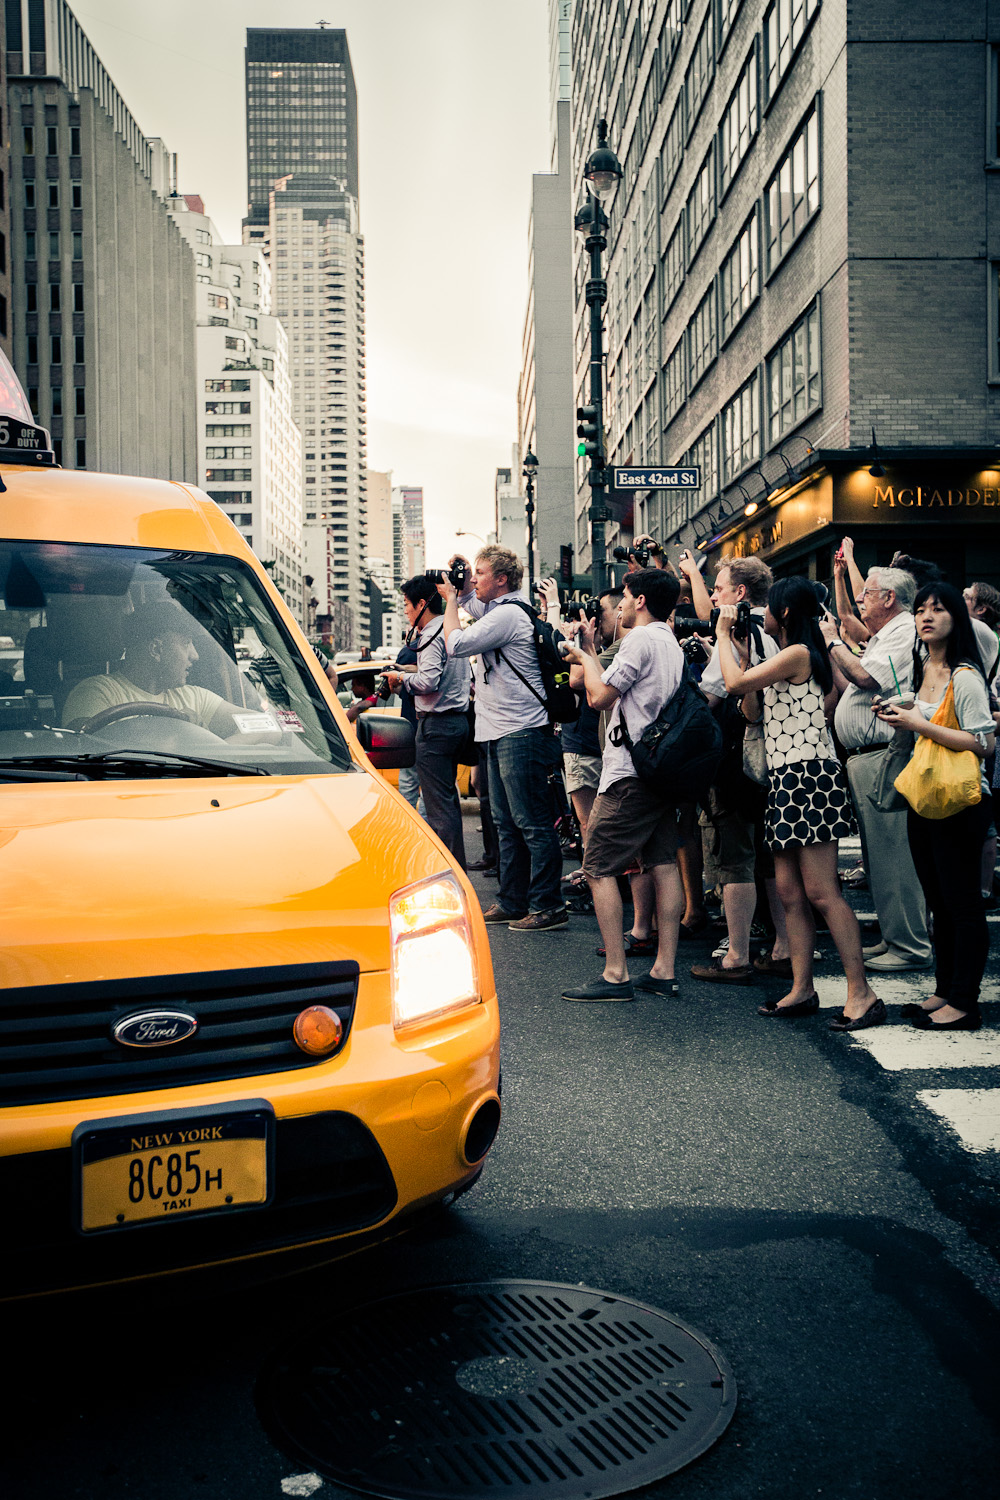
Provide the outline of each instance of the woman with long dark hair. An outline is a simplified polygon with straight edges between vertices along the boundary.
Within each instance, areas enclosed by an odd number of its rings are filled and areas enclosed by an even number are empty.
[[[980,1026],[979,991],[989,951],[989,933],[980,891],[980,856],[991,813],[988,784],[982,775],[980,801],[946,817],[931,820],[908,809],[907,831],[916,871],[933,918],[936,971],[935,993],[921,1003],[902,1008],[916,1027],[928,1030],[975,1030]],[[914,675],[916,701],[912,707],[875,705],[877,716],[893,726],[914,731],[917,746],[925,736],[951,752],[972,751],[983,760],[993,750],[993,724],[986,681],[973,628],[962,595],[951,584],[935,580],[917,591],[914,607],[915,626]],[[958,728],[934,722],[950,691]]]
[[[761,1016],[786,1018],[815,1013],[820,1006],[813,982],[814,923],[812,905],[823,914],[842,960],[849,990],[845,1007],[830,1024],[833,1030],[856,1030],[883,1023],[886,1009],[871,989],[864,969],[859,926],[841,891],[838,876],[838,840],[853,833],[855,826],[848,792],[830,740],[824,703],[834,688],[828,652],[818,626],[819,602],[814,586],[803,577],[779,579],[770,590],[763,628],[780,642],[777,654],[750,670],[744,644],[732,638],[741,662],[739,668],[726,651],[718,654],[728,692],[741,697],[762,692],[766,755],[770,779],[765,819],[765,836],[774,856],[778,894],[785,909],[793,977],[790,993],[758,1008]],[[736,609],[722,608],[718,624],[718,636],[730,636]]]

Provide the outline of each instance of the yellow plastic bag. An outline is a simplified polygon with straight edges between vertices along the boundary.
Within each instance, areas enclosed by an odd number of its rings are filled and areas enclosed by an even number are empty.
[[[981,801],[981,761],[974,751],[956,751],[943,746],[923,735],[919,735],[911,760],[895,779],[894,786],[919,816],[932,820],[946,819]],[[956,716],[952,683],[949,682],[945,696],[930,722],[953,729],[961,728]]]

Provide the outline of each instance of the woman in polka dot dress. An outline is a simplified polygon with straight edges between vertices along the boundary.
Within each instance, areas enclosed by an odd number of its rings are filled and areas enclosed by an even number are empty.
[[[780,643],[777,654],[749,670],[745,643],[732,639],[741,663],[739,667],[728,652],[718,653],[727,689],[736,696],[763,694],[766,755],[770,779],[765,821],[766,840],[774,855],[778,893],[786,914],[794,983],[786,996],[758,1007],[762,1016],[788,1018],[815,1013],[819,1007],[812,970],[815,929],[811,906],[823,913],[843,963],[848,985],[847,1005],[830,1023],[833,1030],[856,1030],[879,1024],[886,1019],[885,1007],[870,987],[864,970],[859,925],[841,892],[838,876],[838,840],[855,832],[853,812],[840,765],[834,755],[825,714],[826,699],[833,691],[832,670],[818,624],[819,602],[810,582],[795,577],[778,580],[770,591],[764,629]],[[717,630],[719,637],[730,635],[736,612],[732,606],[721,609]]]

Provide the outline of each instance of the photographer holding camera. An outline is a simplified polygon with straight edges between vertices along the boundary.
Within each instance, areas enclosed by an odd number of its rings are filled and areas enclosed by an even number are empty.
[[[706,982],[752,983],[757,971],[790,972],[784,913],[776,892],[774,864],[762,837],[766,791],[739,773],[742,762],[741,725],[734,723],[726,735],[725,715],[740,713],[727,694],[719,653],[725,649],[736,663],[740,660],[728,635],[715,643],[699,684],[713,708],[723,719],[724,741],[734,741],[730,750],[739,763],[730,783],[713,785],[700,815],[706,883],[721,886],[729,949],[722,955],[691,967],[692,977]],[[777,642],[763,632],[764,614],[773,575],[765,563],[754,557],[728,559],[718,569],[710,600],[691,552],[681,555],[680,570],[691,580],[693,601],[699,612],[707,601],[716,611],[723,606],[742,607],[752,666],[776,654]],[[752,964],[750,950],[751,930],[758,897],[757,876],[764,881],[777,936],[770,957]],[[754,718],[759,718],[760,708],[754,704]]]
[[[416,768],[425,807],[426,821],[464,869],[466,864],[460,803],[456,783],[457,761],[466,739],[471,672],[468,662],[448,655],[441,616],[444,608],[435,575],[425,574],[413,577],[401,585],[404,601],[404,610],[411,632],[418,631],[412,642],[417,658],[414,670],[386,672],[386,681],[393,690],[411,695],[417,711]]]
[[[449,658],[475,658],[476,739],[488,771],[489,796],[499,845],[499,896],[483,915],[489,924],[506,923],[511,930],[534,932],[565,926],[569,918],[561,895],[562,851],[552,818],[548,774],[560,764],[560,746],[549,716],[534,638],[533,610],[521,591],[522,565],[512,550],[489,544],[476,555],[474,570],[463,557],[451,559],[456,577],[459,563],[465,570],[466,587],[460,593],[451,575],[436,586],[445,603],[443,627]],[[459,602],[474,622],[463,631],[458,614]]]

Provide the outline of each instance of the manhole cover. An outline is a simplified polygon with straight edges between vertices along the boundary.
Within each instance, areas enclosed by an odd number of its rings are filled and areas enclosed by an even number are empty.
[[[726,1429],[736,1406],[736,1384],[729,1366],[708,1340],[666,1313],[622,1297],[562,1284],[505,1280],[418,1289],[362,1306],[304,1336],[265,1370],[258,1385],[258,1408],[277,1445],[310,1469],[354,1490],[402,1500],[522,1494],[536,1490],[550,1496],[598,1499],[642,1486],[678,1470],[708,1449]]]

